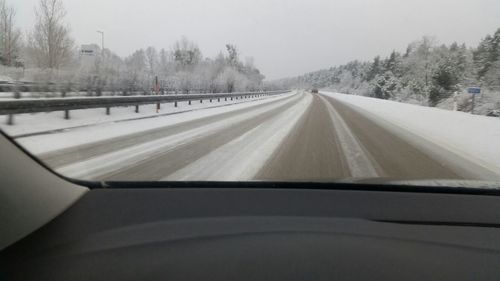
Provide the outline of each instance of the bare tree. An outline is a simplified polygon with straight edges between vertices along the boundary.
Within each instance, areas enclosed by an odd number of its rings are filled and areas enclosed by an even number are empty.
[[[159,70],[162,76],[166,76],[171,75],[176,72],[175,71],[175,61],[174,63],[172,54],[164,49],[160,49],[162,50],[159,53]]]
[[[125,63],[127,67],[127,83],[129,87],[136,88],[140,87],[145,88],[144,86],[148,84],[149,81],[145,78],[147,77],[146,72],[145,72],[147,68],[145,51],[142,49],[136,51],[131,55],[125,59]]]
[[[149,73],[152,77],[153,76],[156,74],[158,64],[159,64],[158,60],[159,60],[157,51],[156,50],[154,47],[148,47],[145,52],[147,66],[149,71]]]
[[[69,29],[64,22],[64,18],[66,13],[61,0],[40,0],[39,7],[35,9],[36,21],[34,29],[30,34],[29,43],[34,62],[40,67],[45,68],[52,68],[57,69],[69,62],[71,58],[73,49],[73,41],[70,37],[69,33]]]
[[[8,6],[4,0],[0,0],[0,53],[1,57],[0,57],[2,64],[6,65],[11,66],[16,64],[20,49],[20,38],[21,34],[20,30],[14,27],[14,21],[16,13],[13,7]]]

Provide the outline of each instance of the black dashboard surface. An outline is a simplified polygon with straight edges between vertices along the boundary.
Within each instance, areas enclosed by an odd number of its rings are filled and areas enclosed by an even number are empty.
[[[302,189],[188,188],[143,189],[93,189],[66,212],[45,226],[1,253],[2,273],[4,280],[348,280],[500,280],[500,197],[482,195],[376,191]]]

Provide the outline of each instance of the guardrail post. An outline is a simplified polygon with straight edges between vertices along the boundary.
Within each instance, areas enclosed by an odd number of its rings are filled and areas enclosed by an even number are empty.
[[[136,105],[135,108],[135,113],[139,113],[139,105]]]
[[[188,105],[191,105],[191,100],[189,100],[188,103]]]
[[[110,115],[110,107],[106,107],[106,115]]]
[[[7,125],[14,125],[14,116],[13,114],[9,114],[7,118]]]
[[[178,107],[178,105],[177,101],[174,101],[174,107]]]
[[[70,118],[70,111],[69,110],[65,110],[64,113],[64,119],[69,120]]]

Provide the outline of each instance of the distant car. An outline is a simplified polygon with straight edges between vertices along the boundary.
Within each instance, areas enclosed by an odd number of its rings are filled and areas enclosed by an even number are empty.
[[[312,88],[311,93],[315,93],[315,94],[319,93],[318,89],[313,89]]]

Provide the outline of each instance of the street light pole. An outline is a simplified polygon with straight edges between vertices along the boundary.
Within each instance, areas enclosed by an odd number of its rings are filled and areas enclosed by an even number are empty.
[[[104,52],[104,32],[98,30],[97,32],[101,34],[101,40],[102,38],[101,45],[101,61],[100,65],[104,64],[105,57]],[[101,95],[102,91],[101,93],[101,72],[100,68],[102,67],[99,67],[98,70],[99,79],[98,86],[97,85],[98,90],[97,90],[99,95]],[[109,111],[106,112],[109,114]],[[108,108],[107,108],[108,110],[110,109]]]
[[[98,31],[100,30],[96,31],[101,34],[102,41],[101,44],[101,50],[102,48],[101,52],[105,51],[104,50],[104,32],[102,31]]]

